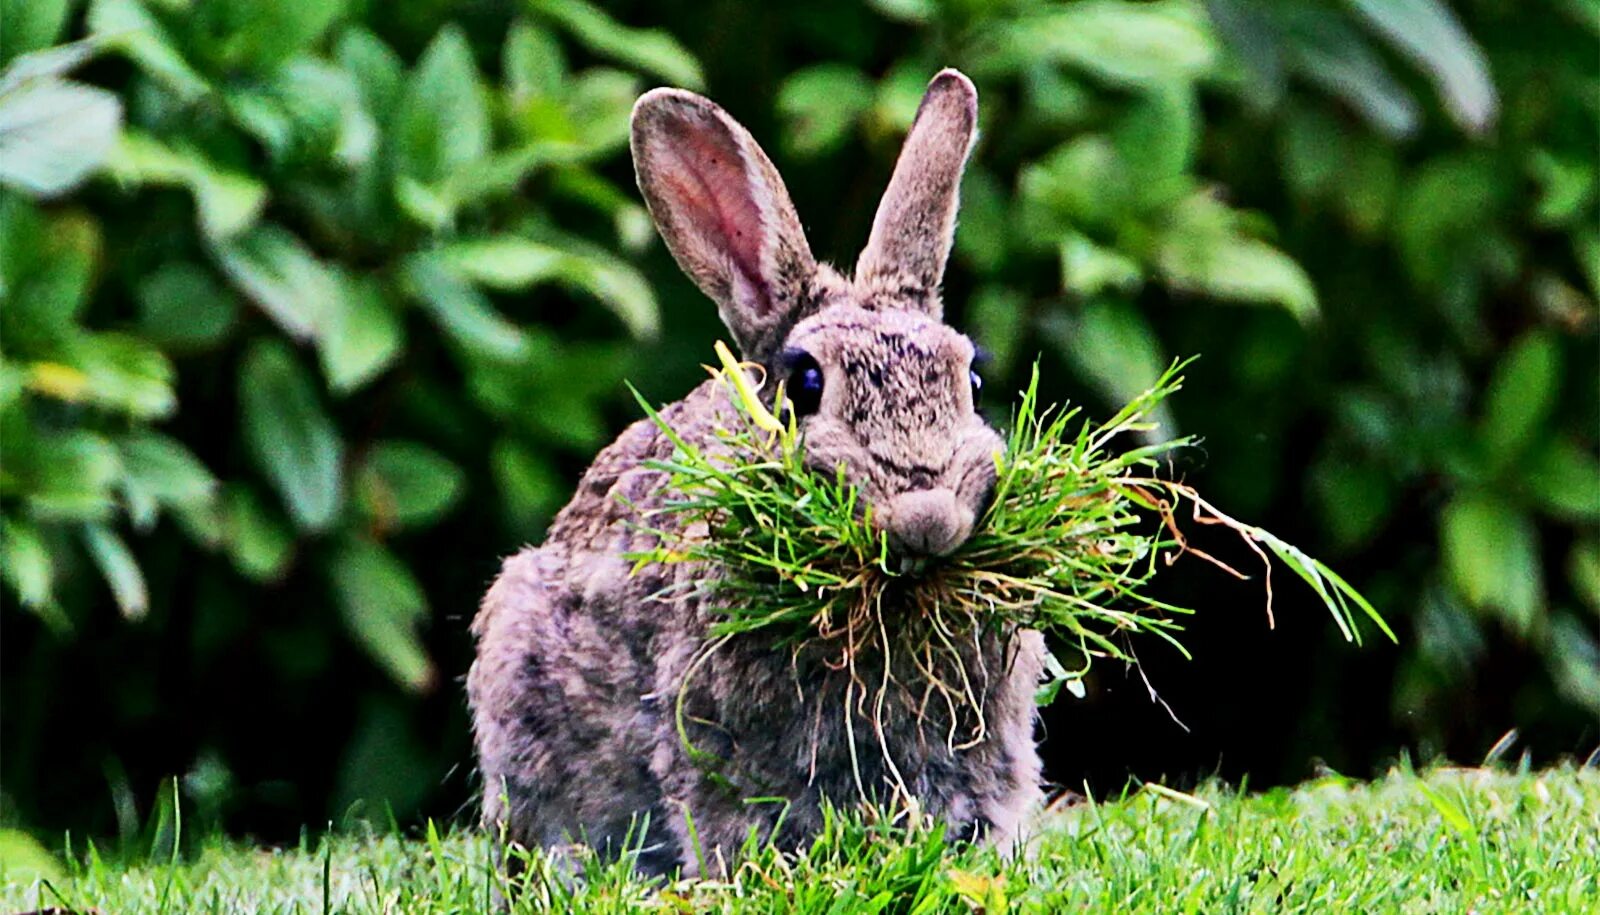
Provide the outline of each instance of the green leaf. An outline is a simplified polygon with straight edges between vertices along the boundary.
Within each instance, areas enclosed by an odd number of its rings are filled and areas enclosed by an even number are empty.
[[[149,597],[144,577],[134,557],[122,539],[108,526],[101,524],[90,524],[83,529],[84,542],[93,560],[111,589],[120,610],[125,618],[134,621],[142,619],[149,610]]]
[[[901,133],[907,131],[912,123],[919,108],[927,87],[929,76],[928,70],[911,58],[897,63],[878,82],[875,104],[869,122],[872,127],[887,133]]]
[[[415,691],[425,690],[435,681],[436,673],[415,632],[415,626],[426,618],[427,606],[422,591],[405,566],[380,545],[361,538],[346,538],[329,560],[329,573],[345,624],[360,645],[401,685]]]
[[[460,278],[501,291],[521,291],[535,284],[557,277],[561,272],[561,264],[567,253],[558,247],[510,235],[502,234],[486,238],[452,241],[437,249],[438,263]]]
[[[408,175],[399,175],[394,186],[395,199],[401,211],[419,225],[435,232],[440,232],[450,227],[462,202],[454,193],[452,187],[435,188]]]
[[[312,50],[322,37],[345,12],[345,0],[298,0],[290,4],[276,0],[211,0],[186,13],[199,21],[212,38],[220,54],[222,66],[231,71],[262,74],[269,73],[297,55]]]
[[[1541,431],[1554,405],[1561,377],[1561,354],[1557,340],[1549,332],[1536,330],[1522,336],[1505,354],[1496,366],[1488,384],[1484,413],[1479,428],[1481,441],[1496,466],[1506,466],[1522,454]]]
[[[213,348],[224,340],[235,325],[239,308],[235,294],[214,279],[212,273],[195,264],[179,261],[164,264],[138,282],[137,297],[140,307],[139,333],[170,351],[195,351]]]
[[[48,48],[59,40],[73,6],[72,0],[0,0],[0,22],[4,22],[4,27],[0,29],[0,66],[4,66],[22,55]]]
[[[1537,508],[1554,517],[1578,523],[1600,522],[1600,457],[1571,439],[1551,438],[1532,450],[1522,468],[1522,483]]]
[[[322,408],[312,379],[282,344],[261,339],[247,353],[240,368],[239,391],[245,440],[254,460],[282,497],[290,515],[301,529],[314,532],[327,529],[336,520],[343,502],[343,445],[334,426]]]
[[[1171,2],[1139,3],[1116,0],[1088,0],[1027,15],[1001,29],[996,63],[1020,70],[1025,63],[1065,62],[1114,87],[1143,88],[1198,79],[1211,71],[1218,51],[1205,19],[1185,4]]]
[[[32,82],[62,77],[91,59],[100,51],[100,43],[91,39],[83,39],[25,54],[12,61],[0,71],[0,95],[19,89]],[[4,9],[5,0],[0,0],[0,10]]]
[[[21,399],[26,388],[30,373],[17,365],[9,364],[0,355],[0,415],[13,409]]]
[[[324,374],[333,392],[344,394],[357,390],[378,376],[402,355],[404,346],[404,328],[400,317],[376,280],[364,279],[342,279],[339,293],[326,301],[318,336],[318,349]]]
[[[868,0],[868,4],[880,14],[888,18],[907,23],[920,24],[931,21],[938,12],[938,5],[932,0]]]
[[[276,164],[327,163],[343,169],[355,169],[371,161],[379,142],[377,123],[367,109],[362,87],[357,78],[342,68],[314,60],[295,60],[278,70],[268,83],[228,92],[225,98],[236,123],[263,142]]]
[[[1600,297],[1600,232],[1585,227],[1575,231],[1571,234],[1573,254],[1587,283],[1591,297]]]
[[[40,437],[34,445],[33,460],[20,467],[14,462],[8,462],[7,471],[25,479],[28,502],[35,516],[41,520],[97,520],[111,517],[113,508],[112,489],[121,470],[119,455],[111,443],[102,437],[85,431],[73,431]],[[14,431],[7,427],[8,449],[18,445]]]
[[[519,328],[499,315],[481,293],[452,273],[435,258],[427,255],[417,255],[406,261],[405,272],[415,294],[442,328],[469,354],[499,360],[515,360],[525,353],[527,345],[525,336]]]
[[[118,97],[100,89],[57,78],[31,79],[0,93],[0,182],[38,197],[54,197],[75,187],[105,162],[121,129],[122,109]]]
[[[1231,225],[1232,217],[1221,204],[1199,195],[1184,204],[1160,244],[1156,260],[1167,282],[1176,287],[1230,300],[1278,304],[1303,323],[1318,317],[1318,296],[1308,275],[1290,256],[1265,242],[1239,235]]]
[[[0,322],[8,351],[19,355],[37,353],[54,356],[81,332],[78,326],[94,277],[102,262],[103,239],[99,224],[79,211],[67,210],[46,216],[19,195],[0,195],[0,231],[7,243],[0,268],[0,292],[4,298],[4,309],[0,311]]]
[[[1344,180],[1349,177],[1343,170],[1351,141],[1343,124],[1331,114],[1318,108],[1294,108],[1284,113],[1285,120],[1276,137],[1281,171],[1292,195],[1299,198],[1316,199],[1335,195],[1342,189]]]
[[[562,261],[561,279],[563,283],[594,296],[618,317],[632,336],[644,339],[654,338],[659,329],[659,311],[651,285],[638,270],[621,260],[601,253],[573,254]]]
[[[284,69],[276,83],[276,91],[289,105],[297,120],[316,129],[315,149],[324,150],[330,160],[347,169],[354,169],[372,161],[381,140],[377,121],[367,108],[362,87],[356,77],[337,67],[312,61],[296,61]]]
[[[1436,293],[1461,286],[1462,281],[1480,273],[1483,245],[1493,237],[1501,183],[1493,160],[1480,154],[1460,153],[1434,157],[1409,174],[1398,201],[1393,240],[1402,260],[1415,283],[1427,291]]]
[[[638,256],[648,249],[656,236],[654,225],[647,208],[629,201],[620,203],[611,209],[617,241],[625,255]]]
[[[357,492],[362,508],[375,523],[378,530],[426,525],[447,513],[459,499],[465,487],[465,476],[457,466],[434,451],[420,444],[404,441],[383,441],[375,445],[357,473]]]
[[[1591,537],[1575,543],[1568,558],[1567,568],[1569,579],[1580,600],[1590,608],[1596,615],[1600,617],[1600,541]]]
[[[314,256],[298,237],[277,225],[265,224],[233,240],[216,245],[213,250],[220,266],[238,288],[292,337],[301,340],[321,337],[329,302],[343,296],[341,279],[334,269]]]
[[[93,0],[88,16],[89,34],[103,41],[107,47],[121,51],[146,72],[185,102],[189,102],[210,91],[203,77],[188,63],[177,49],[167,31],[139,0]]]
[[[1111,138],[1142,206],[1163,205],[1175,200],[1188,191],[1193,181],[1188,175],[1198,138],[1198,104],[1193,86],[1186,83],[1160,85],[1130,100],[1112,129]]]
[[[833,149],[848,137],[858,120],[872,108],[876,95],[874,87],[857,68],[843,64],[830,63],[811,66],[789,76],[780,87],[777,99],[778,109],[785,119],[785,140],[788,149],[801,156],[813,156]]]
[[[167,356],[146,341],[123,333],[82,334],[71,342],[62,360],[81,373],[83,386],[79,399],[141,418],[161,418],[176,412],[177,402],[173,388],[174,370]]]
[[[599,158],[627,145],[632,108],[643,88],[635,74],[607,68],[593,68],[575,76],[566,111],[573,127],[577,153],[583,159]]]
[[[1441,518],[1441,543],[1447,570],[1458,593],[1471,607],[1496,612],[1513,632],[1527,636],[1542,611],[1544,595],[1537,531],[1527,516],[1496,497],[1484,494],[1458,496],[1447,506]]]
[[[1587,622],[1581,622],[1571,614],[1561,614],[1552,623],[1549,636],[1548,666],[1559,693],[1586,710],[1592,715],[1600,715],[1600,642],[1594,635],[1595,627]]]
[[[214,239],[228,239],[253,226],[259,217],[266,201],[266,192],[263,185],[251,178],[235,173],[227,173],[206,168],[193,171],[187,182],[195,198],[200,225],[205,234]]]
[[[0,575],[16,592],[23,606],[33,609],[43,609],[53,601],[54,565],[50,552],[38,528],[31,523],[20,519],[0,518]]]
[[[1046,332],[1075,367],[1111,405],[1124,403],[1151,389],[1169,364],[1151,325],[1136,307],[1120,299],[1102,298],[1086,304],[1075,322],[1052,322],[1046,325]],[[1163,440],[1175,435],[1175,423],[1167,404],[1162,404],[1151,413],[1159,427],[1152,440]]]
[[[343,30],[335,52],[340,65],[357,83],[366,109],[378,123],[388,124],[400,104],[405,76],[403,64],[398,55],[376,35],[361,26],[352,26]]]
[[[274,581],[282,577],[294,552],[294,537],[287,527],[272,516],[250,488],[239,485],[227,487],[221,499],[223,542],[234,565],[244,575],[258,582]]]
[[[1534,150],[1530,157],[1529,168],[1535,183],[1539,185],[1539,197],[1533,217],[1537,224],[1544,226],[1565,226],[1582,221],[1587,207],[1593,199],[1600,180],[1591,164],[1578,157],[1566,158],[1543,148]]]
[[[1392,138],[1408,137],[1415,132],[1420,122],[1419,106],[1407,90],[1390,73],[1382,58],[1345,20],[1344,16],[1329,6],[1307,5],[1295,9],[1288,22],[1285,36],[1289,56],[1298,71],[1335,97],[1346,102],[1366,119],[1371,126]]]
[[[478,76],[466,35],[454,24],[443,28],[425,50],[417,68],[407,84],[394,135],[397,173],[425,185],[439,185],[461,168],[486,156],[490,148],[490,123]]]
[[[171,517],[176,526],[191,543],[212,554],[224,545],[224,521],[221,502],[214,497],[205,501],[174,506],[171,511]]]
[[[114,149],[107,164],[115,179],[129,185],[184,186],[194,195],[201,228],[210,239],[220,241],[231,238],[256,224],[266,200],[266,188],[258,181],[242,174],[220,170],[197,152],[170,147],[144,134],[130,131]]]
[[[1121,226],[1133,207],[1135,192],[1128,182],[1128,171],[1108,137],[1091,133],[1069,141],[1042,158],[1023,167],[1017,180],[1024,232],[1041,242],[1052,243],[1068,231]]]
[[[1059,68],[1047,66],[1034,66],[1021,74],[1023,98],[1027,109],[1036,116],[1040,125],[1063,131],[1077,131],[1099,122],[1103,115],[1100,98],[1097,89],[1074,73]]]
[[[1062,288],[1081,297],[1091,297],[1107,291],[1135,292],[1143,283],[1143,272],[1138,263],[1114,249],[1100,246],[1081,234],[1069,231],[1060,242],[1060,260]]]
[[[1053,704],[1064,685],[1075,698],[1084,698],[1086,694],[1081,671],[1069,671],[1049,649],[1044,652],[1045,670],[1044,682],[1036,689],[1034,700],[1035,706],[1044,707]]]
[[[291,161],[296,139],[296,125],[290,113],[271,91],[270,86],[258,83],[250,83],[243,87],[227,91],[224,96],[229,116],[235,125],[262,145],[275,165],[283,166]]]
[[[193,508],[210,502],[215,496],[218,484],[207,468],[185,447],[174,439],[149,431],[136,431],[123,436],[117,442],[123,469],[121,486],[131,520],[136,528],[147,529],[154,523],[158,507]]]
[[[65,870],[53,854],[32,836],[20,829],[6,828],[0,830],[0,874],[10,886],[47,885],[53,882],[59,885],[67,882],[68,878]],[[0,7],[0,12],[9,12],[8,7]]]
[[[1482,132],[1492,124],[1497,108],[1497,96],[1488,71],[1488,62],[1483,52],[1466,32],[1447,6],[1435,0],[1346,0],[1350,5],[1396,48],[1428,72],[1451,115],[1458,123],[1474,132]]]
[[[1370,239],[1375,238],[1388,222],[1400,184],[1400,168],[1395,148],[1374,137],[1356,137],[1351,147],[1349,162],[1340,173],[1339,191],[1335,198],[1347,221],[1354,230]]]
[[[584,0],[527,0],[530,8],[560,25],[591,51],[638,68],[660,77],[679,87],[697,90],[704,88],[704,79],[699,63],[674,37],[664,31],[629,28],[619,24],[597,6]]]
[[[559,42],[546,30],[519,18],[513,25],[507,37],[502,54],[502,71],[504,75],[506,96],[513,106],[521,106],[534,99],[560,97],[567,77],[566,61]]]
[[[494,414],[525,427],[538,439],[587,451],[603,443],[608,433],[601,405],[615,389],[626,366],[629,351],[617,345],[579,344],[536,332],[528,335],[529,346],[525,357],[514,361],[484,360],[473,365],[469,380],[474,397]]]

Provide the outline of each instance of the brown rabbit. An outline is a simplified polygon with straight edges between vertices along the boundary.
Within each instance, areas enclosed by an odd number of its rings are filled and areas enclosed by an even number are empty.
[[[636,423],[598,455],[541,545],[508,558],[473,624],[478,654],[467,681],[484,787],[484,821],[521,845],[549,847],[578,839],[615,855],[631,833],[641,871],[692,874],[736,849],[753,831],[793,848],[820,829],[822,804],[908,799],[959,834],[1010,843],[1040,792],[1033,695],[1044,663],[1042,638],[1034,631],[975,631],[960,646],[964,668],[984,672],[976,687],[985,731],[966,745],[949,739],[963,713],[927,707],[918,668],[897,656],[862,657],[852,675],[837,669],[825,652],[776,647],[759,633],[741,637],[702,657],[714,609],[700,587],[668,599],[661,591],[718,576],[718,568],[683,563],[632,569],[625,555],[656,545],[638,524],[662,499],[663,474],[643,465],[672,456],[673,444],[647,419]],[[945,556],[970,537],[992,491],[1001,439],[975,410],[974,345],[943,322],[939,285],[953,239],[961,173],[976,133],[976,90],[963,74],[947,69],[931,80],[852,278],[814,260],[779,174],[749,134],[714,103],[689,92],[660,88],[644,95],[633,110],[631,144],[640,188],[668,249],[716,305],[744,358],[785,382],[810,464],[831,474],[841,465],[902,557]],[[708,381],[660,413],[686,440],[709,448],[730,407],[723,387]],[[850,700],[851,677],[898,684],[868,703]],[[911,621],[888,606],[883,619]]]

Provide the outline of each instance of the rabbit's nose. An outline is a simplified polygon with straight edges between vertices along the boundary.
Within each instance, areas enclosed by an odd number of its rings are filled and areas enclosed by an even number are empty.
[[[888,535],[890,548],[897,552],[926,556],[947,556],[970,536],[974,520],[972,511],[960,503],[953,491],[942,487],[908,491],[892,498],[879,514],[879,520]]]

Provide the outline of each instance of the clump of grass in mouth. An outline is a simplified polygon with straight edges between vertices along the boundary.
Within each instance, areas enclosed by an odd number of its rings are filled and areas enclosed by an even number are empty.
[[[1055,644],[1075,648],[1073,670],[1049,657],[1050,680],[1039,692],[1043,703],[1064,687],[1081,696],[1083,676],[1097,658],[1135,663],[1128,639],[1148,632],[1189,657],[1178,635],[1192,610],[1157,600],[1147,589],[1159,569],[1189,552],[1239,578],[1244,575],[1186,542],[1178,518],[1187,504],[1193,522],[1232,529],[1265,563],[1265,608],[1271,624],[1273,557],[1315,588],[1346,639],[1359,642],[1358,611],[1392,640],[1395,636],[1371,604],[1329,568],[1271,533],[1223,514],[1186,483],[1158,476],[1162,457],[1193,443],[1186,437],[1117,451],[1130,434],[1155,430],[1154,409],[1181,388],[1184,362],[1173,363],[1151,387],[1101,424],[1082,418],[1078,409],[1039,405],[1037,365],[1015,411],[1004,452],[995,455],[997,478],[993,499],[968,540],[949,557],[912,563],[895,556],[842,466],[827,474],[806,465],[803,438],[786,414],[781,384],[770,411],[758,397],[745,370],[719,342],[720,369],[711,372],[726,388],[736,419],[704,447],[685,440],[635,391],[641,406],[676,446],[672,459],[649,464],[667,474],[666,500],[645,523],[660,539],[657,548],[631,557],[639,564],[688,561],[718,565],[722,573],[688,586],[707,590],[715,611],[704,658],[732,637],[759,633],[796,652],[807,646],[831,649],[832,667],[851,671],[853,701],[862,709],[876,687],[879,708],[887,682],[875,687],[859,680],[856,663],[864,651],[910,651],[926,692],[939,695],[949,712],[951,747],[970,746],[984,738],[979,679],[960,647],[984,631],[1040,630]],[[954,732],[959,709],[971,725],[964,735]]]

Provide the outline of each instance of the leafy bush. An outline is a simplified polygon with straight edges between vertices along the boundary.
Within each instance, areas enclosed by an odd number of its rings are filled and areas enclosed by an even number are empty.
[[[227,0],[196,5],[96,0],[83,13],[83,42],[45,51],[75,16],[65,2],[9,5],[4,106],[3,314],[5,575],[18,600],[61,637],[102,626],[96,592],[72,584],[84,562],[97,567],[125,617],[138,622],[151,611],[150,587],[127,537],[183,537],[258,588],[309,574],[324,583],[309,600],[336,609],[347,633],[402,688],[424,690],[439,676],[416,631],[430,613],[424,590],[390,542],[449,518],[469,483],[463,460],[482,447],[510,529],[530,537],[561,493],[551,449],[586,454],[606,436],[598,402],[620,386],[623,340],[654,335],[659,313],[648,282],[624,257],[651,239],[646,215],[631,195],[592,168],[625,145],[630,104],[651,78],[698,84],[698,66],[666,36],[626,30],[581,2],[533,3],[503,36],[494,80],[484,75],[464,28],[443,24],[410,62],[374,31],[384,17],[337,1]],[[118,96],[59,75],[95,52],[130,63],[100,65]],[[563,44],[572,40],[620,63],[569,69]],[[181,403],[211,407],[176,437],[163,429]],[[103,159],[105,178],[76,196],[63,193]],[[60,107],[81,98],[98,114],[92,121]],[[497,428],[480,442],[459,419]],[[537,290],[510,316],[500,302]],[[249,615],[243,600],[210,612]],[[63,138],[66,117],[86,136]],[[144,625],[173,625],[170,611]]]
[[[1292,641],[1298,720],[1343,723],[1313,749],[1273,732],[1278,778],[1335,743],[1359,767],[1403,741],[1473,753],[1513,723],[1571,750],[1600,710],[1600,476],[1595,333],[1600,254],[1594,11],[1579,2],[1510,11],[1486,0],[1348,0],[1015,1],[899,0],[789,7],[540,0],[382,4],[351,0],[0,0],[0,523],[3,527],[6,812],[39,824],[132,828],[131,810],[165,773],[226,822],[280,834],[364,798],[385,798],[397,815],[468,793],[438,776],[468,755],[455,678],[467,661],[463,622],[501,552],[537,535],[591,453],[636,412],[622,378],[658,398],[678,394],[716,319],[669,265],[632,190],[624,149],[632,99],[654,83],[707,88],[774,148],[820,246],[859,240],[925,79],[943,65],[962,67],[980,83],[984,135],[968,178],[948,301],[994,354],[993,390],[1013,389],[1036,352],[1112,407],[1150,387],[1173,354],[1203,353],[1160,434],[1199,433],[1211,443],[1193,481],[1218,500],[1329,560],[1403,627],[1399,669],[1361,672],[1393,697],[1393,723],[1376,729],[1329,716],[1349,659],[1314,649],[1329,632]],[[1229,603],[1219,592],[1186,595],[1185,606]],[[1082,400],[1067,384],[1041,397]]]

